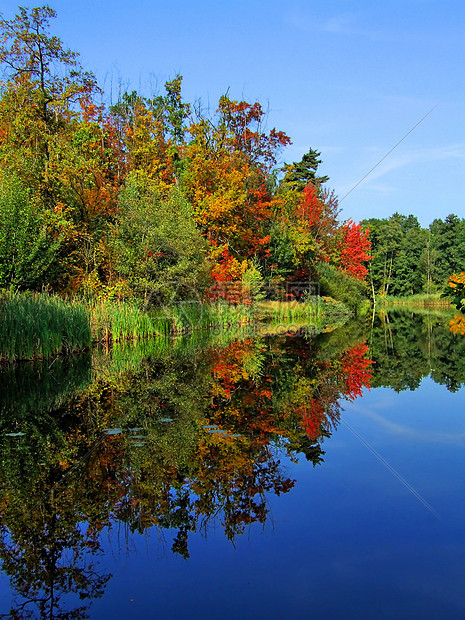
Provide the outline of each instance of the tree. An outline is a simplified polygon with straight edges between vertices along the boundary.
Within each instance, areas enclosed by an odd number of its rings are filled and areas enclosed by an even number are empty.
[[[444,220],[435,219],[430,226],[430,230],[432,235],[432,247],[437,254],[436,266],[438,282],[444,287],[451,272],[457,272],[462,270],[465,263],[465,219],[461,219],[454,214],[450,214]]]
[[[11,286],[15,288],[40,290],[43,286],[54,282],[60,270],[60,251],[62,243],[62,225],[57,214],[44,212],[33,203],[29,191],[25,189],[17,179],[11,177],[0,183],[0,287],[6,287]]]
[[[57,122],[59,108],[69,110],[72,105],[83,98],[87,99],[96,87],[95,77],[90,73],[83,71],[77,60],[78,54],[64,47],[58,37],[49,35],[49,20],[56,17],[56,12],[47,5],[29,10],[20,6],[20,13],[12,20],[0,19],[0,26],[2,33],[0,41],[0,61],[4,66],[4,73],[11,84],[18,86],[25,86],[32,91],[39,117],[49,128]],[[63,69],[64,76],[59,75]]]
[[[369,230],[367,227],[362,233],[362,225],[350,220],[342,226],[342,236],[338,244],[340,253],[339,266],[344,272],[360,280],[364,280],[369,270],[363,264],[373,258],[368,252],[371,250],[371,246],[369,236]]]
[[[336,234],[339,227],[338,218],[338,202],[334,193],[327,191],[322,192],[314,185],[309,183],[302,192],[290,191],[281,193],[280,198],[279,209],[275,217],[275,223],[271,226],[270,255],[268,261],[270,273],[286,280],[307,280],[313,276],[316,265],[322,261],[327,261],[334,252],[336,244]]]
[[[64,48],[60,39],[49,34],[49,21],[57,15],[49,6],[30,9],[20,7],[20,13],[11,20],[0,19],[0,61],[6,81],[1,83],[2,103],[2,114],[9,124],[0,152],[2,164],[9,166],[11,151],[21,147],[23,158],[31,165],[31,160],[38,159],[40,165],[35,169],[42,175],[42,180],[46,180],[46,168],[51,156],[50,147],[50,136],[59,132],[63,125],[73,114],[73,107],[76,103],[89,100],[96,90],[95,78],[91,73],[83,71],[77,60],[77,54]],[[22,158],[14,162],[18,166]]]
[[[185,122],[190,112],[190,105],[183,102],[181,94],[182,76],[177,74],[174,79],[165,83],[166,95],[157,95],[151,99],[141,96],[135,90],[130,93],[125,92],[117,103],[110,107],[109,124],[114,127],[121,148],[122,164],[126,170],[142,170],[158,183],[161,189],[164,184],[166,193],[175,184],[179,182],[183,162],[186,127]]]
[[[202,290],[208,281],[209,266],[206,261],[207,245],[199,233],[194,222],[192,209],[178,189],[174,187],[167,198],[160,192],[156,183],[139,175],[133,174],[128,177],[126,185],[119,198],[119,211],[118,222],[112,227],[109,241],[113,258],[116,278],[121,277],[128,281],[131,288],[139,296],[152,301],[164,301],[172,295],[181,294],[182,290],[195,294]]]
[[[275,204],[275,198],[270,192],[267,182],[279,149],[290,142],[285,134],[274,129],[268,132],[263,131],[264,112],[258,103],[252,104],[230,100],[226,95],[220,98],[216,116],[212,119],[202,117],[189,128],[191,140],[186,147],[186,159],[180,185],[194,210],[194,216],[200,230],[210,243],[212,260],[220,265],[218,272],[224,273],[225,279],[231,279],[232,273],[228,268],[230,257],[241,264],[245,260],[257,255],[262,257],[267,254],[268,230]]]
[[[323,162],[319,158],[321,153],[311,148],[302,158],[299,162],[295,162],[292,164],[286,164],[283,168],[285,175],[281,182],[281,188],[287,190],[303,191],[308,184],[316,185],[319,187],[324,183],[329,180],[328,176],[317,177],[316,173],[318,166]]]

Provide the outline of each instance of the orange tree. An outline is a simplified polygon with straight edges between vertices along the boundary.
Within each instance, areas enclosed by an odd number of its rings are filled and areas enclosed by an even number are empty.
[[[196,220],[201,231],[207,238],[212,249],[212,260],[219,266],[214,268],[217,279],[231,280],[238,279],[247,266],[244,261],[253,256],[262,255],[266,252],[268,224],[273,212],[275,200],[268,186],[271,168],[275,164],[278,150],[291,141],[285,134],[274,129],[267,133],[263,129],[264,112],[258,103],[252,104],[230,100],[227,96],[221,96],[215,119],[201,118],[191,125],[189,131],[191,139],[186,148],[185,169],[182,178],[182,185],[189,201],[193,206]]]
[[[451,298],[453,294],[453,300],[452,302],[461,313],[465,315],[465,272],[461,272],[460,274],[454,274],[450,276],[448,282],[451,289]],[[450,329],[453,333],[458,334],[465,335],[465,317],[456,314],[449,324]]]

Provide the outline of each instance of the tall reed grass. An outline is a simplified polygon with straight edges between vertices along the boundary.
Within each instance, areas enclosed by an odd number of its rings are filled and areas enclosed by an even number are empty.
[[[103,300],[98,301],[87,305],[87,309],[89,317],[92,339],[95,342],[107,343],[124,341],[129,340],[139,340],[161,334],[155,322],[135,304],[128,302],[119,302]]]
[[[214,327],[226,327],[246,323],[251,320],[250,310],[245,306],[233,306],[223,302],[213,305],[186,302],[145,312],[135,304],[103,301],[88,306],[93,340],[105,343],[144,339],[155,336],[164,336],[188,333]]]
[[[158,308],[147,312],[135,303],[100,300],[84,302],[77,300],[65,300],[57,296],[45,294],[0,292],[0,359],[9,361],[38,358],[47,358],[54,355],[88,348],[93,343],[113,344],[118,342],[139,341],[159,336],[177,335],[215,329],[231,329],[250,324],[254,321],[271,321],[284,324],[314,324],[322,314],[318,302],[260,302],[253,308],[245,305],[233,305],[222,301],[212,304],[202,304],[185,302],[168,307]]]
[[[77,351],[89,347],[92,339],[87,310],[83,304],[77,301],[67,302],[57,296],[27,292],[23,293],[4,292],[0,292],[0,359],[9,361],[39,358],[47,358],[57,354]]]
[[[51,357],[58,354],[72,352],[90,347],[93,342],[109,344],[119,342],[144,340],[148,338],[188,333],[206,329],[236,326],[251,322],[250,309],[245,306],[233,306],[223,302],[211,305],[185,303],[147,313],[135,303],[100,300],[86,303],[76,300],[66,300],[54,295],[27,292],[17,293],[2,291],[0,295],[0,361],[10,361]]]
[[[174,305],[168,308],[154,310],[151,314],[152,319],[163,333],[163,335],[187,333],[207,329],[228,327],[242,325],[251,322],[253,317],[251,310],[248,306],[242,305],[235,306],[222,301],[212,304],[203,304],[186,302]]]

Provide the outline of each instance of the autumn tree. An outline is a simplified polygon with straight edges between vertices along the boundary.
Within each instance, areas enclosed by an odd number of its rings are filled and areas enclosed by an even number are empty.
[[[328,261],[331,254],[334,250],[336,235],[339,226],[338,217],[338,202],[334,193],[326,190],[322,191],[310,182],[301,193],[294,190],[279,192],[279,206],[273,223],[271,227],[270,256],[267,262],[270,274],[284,280],[308,280],[314,278],[316,265],[323,261]]]
[[[258,103],[252,104],[242,101],[234,101],[225,95],[220,99],[216,117],[212,119],[201,116],[189,129],[191,140],[186,149],[186,167],[182,179],[182,185],[193,207],[197,223],[213,249],[213,259],[223,265],[223,252],[227,251],[226,261],[231,256],[239,262],[266,251],[268,222],[272,216],[274,200],[267,186],[267,180],[280,148],[289,143],[289,139],[285,134],[274,129],[268,132],[264,130],[264,111]]]
[[[54,157],[52,140],[75,113],[75,104],[89,102],[96,90],[95,77],[90,73],[84,71],[78,62],[76,53],[64,48],[60,39],[49,34],[49,21],[57,16],[55,11],[47,6],[30,10],[20,7],[20,13],[11,20],[1,19],[0,58],[4,78],[0,85],[2,98],[0,103],[2,140],[0,152],[0,162],[3,168],[13,168],[45,194],[49,191],[47,187],[49,162]]]
[[[135,91],[123,93],[118,102],[110,107],[108,118],[110,125],[114,127],[121,149],[122,167],[127,171],[135,171],[144,172],[148,178],[155,181],[166,190],[178,183],[182,165],[186,128],[186,121],[190,112],[190,105],[182,101],[182,75],[176,75],[174,79],[165,83],[165,93],[149,98],[142,96]]]
[[[369,229],[362,230],[361,223],[357,224],[350,220],[342,226],[342,233],[338,243],[338,249],[340,253],[339,264],[341,270],[355,278],[360,280],[364,280],[368,272],[365,263],[373,257],[369,254],[371,247],[369,236]]]

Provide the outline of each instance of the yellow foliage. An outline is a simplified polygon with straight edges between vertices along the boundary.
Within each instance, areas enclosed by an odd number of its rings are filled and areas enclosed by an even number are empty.
[[[459,284],[465,284],[465,272],[461,272],[461,273],[457,275],[455,273],[450,276],[448,280],[449,286],[452,288],[456,288],[458,283]]]
[[[449,328],[451,332],[457,335],[461,335],[465,336],[465,316],[461,316],[456,314],[450,322],[449,324]]]

